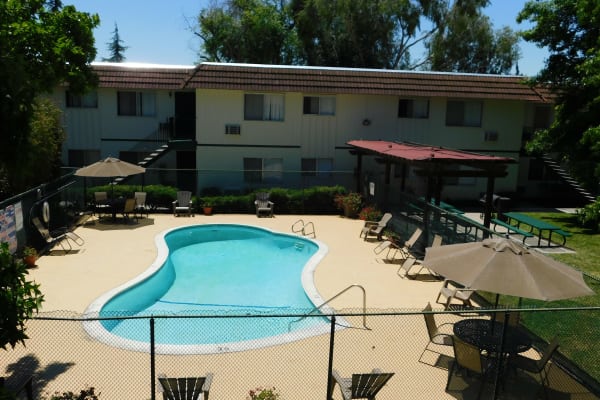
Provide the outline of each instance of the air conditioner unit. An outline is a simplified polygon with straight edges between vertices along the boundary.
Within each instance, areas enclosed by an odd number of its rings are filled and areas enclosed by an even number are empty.
[[[498,132],[496,131],[485,131],[484,136],[484,141],[489,142],[496,142],[498,139]]]
[[[226,124],[225,127],[225,134],[238,135],[242,134],[241,133],[241,128],[239,124]]]

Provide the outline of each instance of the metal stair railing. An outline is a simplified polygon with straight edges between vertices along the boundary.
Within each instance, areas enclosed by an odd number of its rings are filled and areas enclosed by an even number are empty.
[[[320,305],[315,307],[309,312],[305,315],[301,317],[296,320],[292,321],[288,324],[288,331],[292,330],[291,329],[291,325],[304,319],[316,311],[320,310],[321,308],[340,296],[341,295],[351,289],[356,287],[361,289],[363,296],[362,295],[363,301],[363,311],[362,315],[363,323],[363,327],[368,330],[372,330],[366,325],[366,291],[362,285],[356,284],[352,284],[339,292],[335,295],[324,302]]]
[[[316,238],[316,233],[315,228],[313,223],[309,221],[310,222],[304,223],[305,222],[301,219],[300,219],[293,224],[291,228],[292,232],[297,234],[301,233],[303,237],[304,236],[311,236],[312,238]]]

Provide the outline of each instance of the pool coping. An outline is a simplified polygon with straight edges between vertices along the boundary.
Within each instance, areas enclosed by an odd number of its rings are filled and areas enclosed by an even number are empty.
[[[301,277],[301,284],[307,296],[315,307],[307,315],[318,309],[321,309],[321,316],[331,320],[330,316],[334,314],[334,310],[323,300],[314,283],[314,272],[329,250],[328,246],[319,240],[277,231],[260,226],[248,224],[220,223],[216,224],[195,224],[171,228],[163,231],[156,235],[154,240],[157,251],[157,256],[148,268],[132,279],[106,292],[97,298],[86,308],[83,326],[88,335],[97,340],[108,345],[123,349],[148,353],[152,350],[150,343],[127,339],[111,333],[105,329],[101,322],[100,311],[107,302],[120,293],[140,283],[154,275],[163,265],[169,254],[169,250],[165,238],[170,232],[197,227],[202,227],[218,225],[251,227],[275,235],[281,235],[293,238],[297,237],[315,244],[318,250],[306,263],[302,270]],[[258,339],[234,342],[203,344],[155,344],[154,351],[158,354],[213,354],[243,351],[284,344],[319,335],[329,333],[332,327],[328,324],[321,327],[312,327],[282,334]],[[336,316],[335,331],[345,329],[349,324],[340,316]],[[227,315],[232,318],[236,315]]]

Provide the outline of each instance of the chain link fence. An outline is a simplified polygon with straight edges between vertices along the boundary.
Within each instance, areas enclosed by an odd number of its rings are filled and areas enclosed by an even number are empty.
[[[62,312],[41,314],[28,322],[26,345],[3,353],[2,364],[7,381],[22,379],[27,375],[33,375],[34,399],[48,399],[56,392],[72,391],[76,393],[85,388],[94,387],[100,399],[155,399],[164,396],[157,377],[194,377],[214,374],[209,394],[212,399],[246,399],[250,390],[260,387],[275,387],[283,399],[327,399],[331,369],[344,378],[378,369],[395,374],[378,394],[376,399],[475,399],[482,386],[482,398],[536,399],[544,396],[539,374],[527,373],[513,367],[509,347],[513,328],[504,312],[478,309],[427,312],[420,310],[362,310],[336,310],[335,315],[314,315],[311,310],[295,310],[284,315],[280,313],[214,313],[202,315],[124,316],[99,317]],[[600,341],[592,340],[597,334],[597,324],[581,324],[581,321],[598,321],[600,308],[583,309],[520,309],[519,329],[526,337],[530,348],[520,355],[537,359],[555,335],[559,341],[559,348],[547,366],[548,398],[598,399],[598,379],[600,375]],[[495,320],[498,331],[487,346],[497,346],[487,354],[494,364],[481,387],[477,376],[461,370],[453,372],[447,388],[450,369],[455,357],[453,346],[436,344],[426,329],[425,315],[432,316],[440,333],[451,335],[466,321],[481,320],[488,324]],[[331,393],[333,398],[342,399],[339,386],[335,385]],[[562,321],[549,329],[544,320]],[[510,357],[496,357],[507,353]]]

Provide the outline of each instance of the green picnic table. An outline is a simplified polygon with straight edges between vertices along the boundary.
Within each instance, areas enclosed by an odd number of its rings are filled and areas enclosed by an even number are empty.
[[[534,227],[538,232],[538,247],[541,247],[541,241],[544,237],[544,232],[548,232],[548,246],[550,246],[553,233],[560,235],[563,239],[562,245],[566,245],[566,238],[572,235],[571,233],[563,230],[558,226],[535,218],[528,215],[516,212],[503,213],[508,220],[508,224],[514,225],[521,230],[521,225],[525,225],[529,227],[529,232],[533,233]]]

